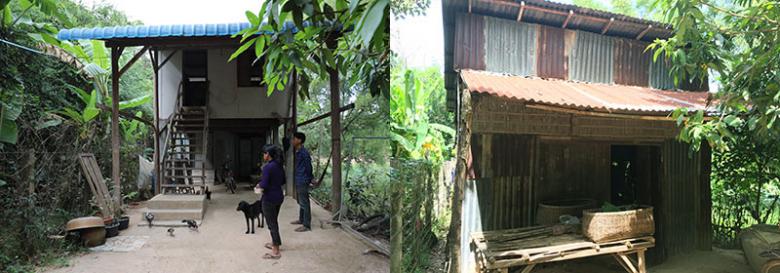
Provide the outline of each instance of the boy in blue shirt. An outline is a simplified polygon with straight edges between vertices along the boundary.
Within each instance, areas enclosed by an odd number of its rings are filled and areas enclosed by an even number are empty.
[[[298,220],[291,222],[291,224],[303,225],[294,230],[297,232],[305,232],[311,230],[311,212],[309,194],[310,185],[313,179],[311,157],[307,149],[303,145],[306,139],[306,135],[300,132],[296,132],[293,137],[292,144],[295,150],[294,163],[295,161],[294,172],[294,180],[296,188],[298,200],[297,200],[300,207]]]

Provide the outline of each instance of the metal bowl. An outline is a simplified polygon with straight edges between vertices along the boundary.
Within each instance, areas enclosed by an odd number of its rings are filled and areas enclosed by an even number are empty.
[[[79,217],[81,218],[76,218],[69,221],[66,225],[66,231],[70,231],[90,228],[103,227],[105,226],[103,218],[97,217]]]

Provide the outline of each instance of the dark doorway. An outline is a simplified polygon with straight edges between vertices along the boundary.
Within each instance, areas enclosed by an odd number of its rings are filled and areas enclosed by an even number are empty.
[[[207,60],[208,55],[206,50],[184,50],[182,59],[183,87],[183,106],[207,106],[208,90],[208,84],[209,86],[207,71],[208,71]]]
[[[661,203],[661,156],[660,147],[656,146],[634,145],[611,145],[611,187],[612,191],[611,202],[616,205],[628,205],[633,204],[654,206],[654,214],[656,247],[649,249],[647,254],[648,262],[652,265],[659,264],[665,260],[661,230],[663,218],[659,214]]]
[[[255,183],[258,181],[251,181],[251,175],[256,175],[260,173],[260,165],[262,162],[262,148],[265,144],[265,135],[255,135],[241,134],[239,137],[237,151],[238,166],[237,171],[238,178],[242,181],[249,181]]]

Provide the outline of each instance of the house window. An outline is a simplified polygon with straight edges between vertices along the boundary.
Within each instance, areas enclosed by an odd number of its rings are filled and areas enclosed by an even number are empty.
[[[263,76],[263,66],[264,60],[262,59],[255,61],[256,55],[252,52],[246,51],[240,55],[237,59],[237,78],[238,87],[257,87],[262,86]]]

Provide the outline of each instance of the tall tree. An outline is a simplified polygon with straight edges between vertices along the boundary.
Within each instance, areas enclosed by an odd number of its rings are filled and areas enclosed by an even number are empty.
[[[681,139],[691,142],[697,149],[702,141],[707,141],[711,146],[721,149],[728,149],[727,141],[731,139],[736,128],[746,125],[744,132],[753,135],[755,141],[776,141],[780,135],[780,85],[780,36],[776,34],[780,29],[780,12],[775,1],[736,1],[732,5],[710,0],[683,1],[679,0],[660,0],[657,7],[668,12],[665,19],[673,25],[675,32],[669,39],[658,40],[649,47],[655,50],[654,58],[665,57],[673,64],[670,74],[680,75],[680,80],[696,78],[707,78],[710,74],[715,75],[721,88],[714,95],[713,110],[717,110],[717,117],[708,121],[703,110],[691,115],[683,108],[674,113],[680,125],[685,125],[681,133]]]

